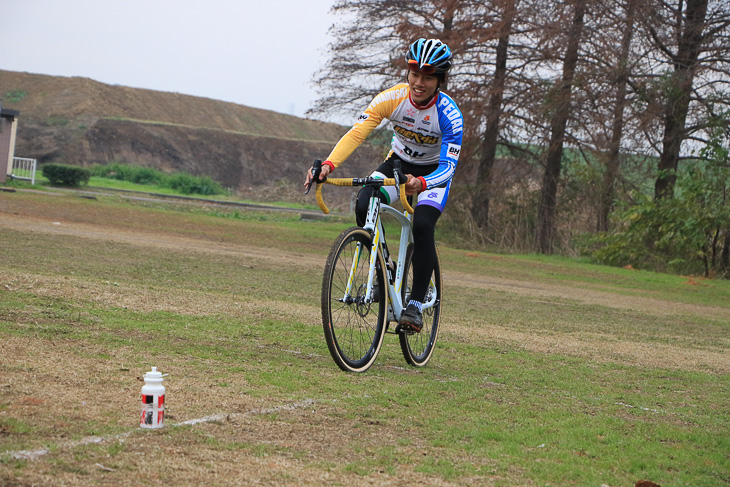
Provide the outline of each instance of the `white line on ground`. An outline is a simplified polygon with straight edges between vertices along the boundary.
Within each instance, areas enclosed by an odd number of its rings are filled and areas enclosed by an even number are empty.
[[[302,401],[269,408],[257,408],[249,410],[243,413],[219,414],[189,420],[177,423],[167,423],[172,427],[196,425],[197,424],[234,418],[242,416],[268,414],[284,410],[292,410],[310,407],[316,402],[311,399],[306,399]],[[102,436],[92,436],[79,440],[67,442],[63,444],[58,445],[57,448],[62,449],[74,448],[91,444],[96,444],[114,440],[118,441],[122,440],[139,429],[134,429],[118,435]],[[51,452],[50,448],[42,448],[35,450],[7,451],[2,455],[10,455],[11,458],[25,460],[35,460]]]

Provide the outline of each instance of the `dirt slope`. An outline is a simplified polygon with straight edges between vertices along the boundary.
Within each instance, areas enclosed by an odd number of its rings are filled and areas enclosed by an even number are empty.
[[[206,98],[105,84],[90,79],[77,77],[67,78],[0,70],[0,93],[4,107],[20,111],[16,148],[16,156],[36,158],[40,163],[53,162],[86,166],[114,162],[143,165],[169,171],[184,171],[198,175],[209,175],[226,187],[237,189],[283,180],[300,181],[304,166],[316,158],[325,158],[334,144],[345,131],[345,127]],[[359,175],[373,167],[381,158],[383,149],[365,146],[348,161],[347,171]]]

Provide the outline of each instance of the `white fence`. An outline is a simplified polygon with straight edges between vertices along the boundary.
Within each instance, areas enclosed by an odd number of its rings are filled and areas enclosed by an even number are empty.
[[[15,179],[28,180],[34,185],[37,166],[37,161],[34,159],[14,157],[13,160],[11,172],[11,177]]]

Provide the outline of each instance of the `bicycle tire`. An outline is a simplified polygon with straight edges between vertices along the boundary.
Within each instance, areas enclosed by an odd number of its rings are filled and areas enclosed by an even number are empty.
[[[439,256],[437,250],[434,271],[432,275],[437,295],[437,300],[433,307],[423,310],[423,329],[418,333],[409,334],[401,332],[399,338],[401,350],[407,363],[417,367],[425,366],[432,357],[440,329],[441,311],[443,292],[441,277],[441,269]],[[413,277],[412,266],[413,244],[409,244],[407,251],[404,267],[404,282],[401,291],[404,303],[408,303]],[[428,293],[425,300],[428,301]]]
[[[372,248],[372,239],[369,232],[359,227],[351,227],[341,233],[335,241],[328,256],[323,275],[321,305],[324,333],[329,351],[336,364],[344,371],[353,372],[364,372],[373,364],[382,345],[387,323],[387,292],[382,255],[378,254],[378,261],[380,265],[376,266],[375,282],[379,285],[379,302],[366,302],[365,298],[369,268],[369,261]],[[356,292],[349,296],[346,293],[351,269],[355,268],[351,288]],[[358,244],[363,250],[353,267]]]

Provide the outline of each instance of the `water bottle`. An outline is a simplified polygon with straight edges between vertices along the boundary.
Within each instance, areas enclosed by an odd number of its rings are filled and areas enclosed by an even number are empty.
[[[162,384],[163,380],[163,375],[158,371],[156,367],[152,367],[151,371],[144,374],[145,385],[141,389],[141,407],[140,428],[154,429],[163,427],[164,415],[165,388]]]

